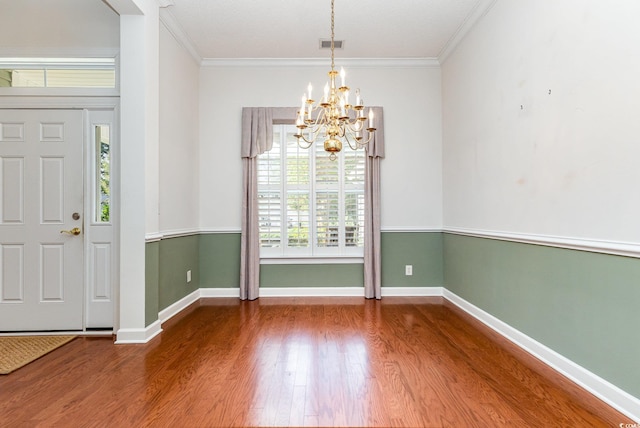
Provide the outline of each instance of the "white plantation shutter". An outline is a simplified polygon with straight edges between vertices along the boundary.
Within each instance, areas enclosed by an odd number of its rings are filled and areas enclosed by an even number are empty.
[[[329,154],[324,151],[324,147],[321,143],[315,145],[315,180],[316,190],[315,194],[316,222],[316,246],[320,248],[339,247],[340,216],[339,195],[339,183],[340,159],[333,161],[329,158]]]
[[[316,185],[320,188],[326,189],[329,188],[336,188],[339,182],[339,176],[340,160],[339,158],[333,161],[329,158],[329,153],[325,152],[323,144],[315,144],[315,177]]]
[[[258,192],[260,211],[260,235],[261,257],[330,256],[362,256],[364,241],[364,176],[365,154],[364,150],[353,151],[346,146],[335,161],[330,160],[321,143],[309,149],[300,149],[294,136],[296,129],[293,125],[274,125],[274,143],[271,151],[258,156]]]
[[[301,249],[298,253],[306,253],[310,246],[310,194],[311,190],[309,169],[311,157],[308,151],[299,147],[294,136],[295,128],[280,126],[283,135],[286,135],[286,178],[283,188],[287,202],[285,209],[286,213],[286,223],[287,248],[292,249]]]
[[[345,219],[344,223],[345,243],[346,247],[363,247],[364,243],[364,191],[365,169],[365,155],[364,150],[360,151],[349,151],[344,153],[344,211]]]
[[[316,247],[338,247],[340,243],[340,210],[339,195],[337,191],[316,191]]]
[[[345,192],[345,245],[348,247],[362,247],[364,244],[364,196],[363,192],[360,191],[356,192]]]
[[[282,194],[281,187],[282,181],[281,177],[282,173],[281,163],[280,146],[274,145],[272,149],[257,157],[258,167],[258,218],[260,242],[260,247],[280,247],[282,242],[282,218],[281,214]],[[274,128],[274,140],[279,140],[280,136]]]
[[[287,194],[287,205],[286,209],[287,217],[286,231],[287,239],[287,246],[291,248],[305,248],[309,247],[309,228],[310,224],[309,219],[309,191],[289,191]]]

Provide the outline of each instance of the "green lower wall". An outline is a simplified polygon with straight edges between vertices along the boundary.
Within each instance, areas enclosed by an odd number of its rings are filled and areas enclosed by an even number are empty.
[[[190,235],[192,236],[178,237],[160,240],[159,269],[159,308],[162,310],[200,288],[199,255],[199,235]],[[191,269],[191,281],[187,283],[187,271]]]
[[[260,287],[268,288],[273,287],[363,287],[364,282],[363,275],[363,264],[334,264],[330,265],[316,264],[300,264],[290,265],[270,264],[264,265],[260,265]]]
[[[145,322],[147,326],[158,320],[158,313],[164,309],[200,288],[199,249],[199,235],[193,235],[182,237],[177,237],[154,242],[146,243],[146,258],[145,277],[146,289],[145,312]],[[191,281],[187,282],[187,270],[191,270]]]
[[[381,236],[382,270],[382,287],[443,287],[442,246],[442,232],[383,232]],[[260,268],[260,287],[362,287],[364,283],[363,269],[362,264],[333,264],[329,265],[317,264],[263,264]],[[405,276],[405,267],[408,263],[413,266],[413,276]],[[225,259],[225,265],[238,266],[234,273],[239,272],[239,255],[236,263]],[[237,234],[238,249],[235,254],[239,254],[239,242],[240,238]],[[212,278],[216,276],[213,268],[210,273]],[[232,277],[237,280],[233,284],[239,284],[239,277]],[[208,239],[219,240],[220,235]],[[205,256],[210,260],[216,257]],[[219,286],[230,286],[223,283]]]
[[[216,234],[203,234],[199,236],[199,252],[198,256],[200,269],[201,288],[239,288],[240,278],[240,259],[241,237],[240,233],[218,233]]]
[[[147,288],[153,288],[155,283],[157,297],[154,297],[153,289],[147,291],[150,301],[147,307],[147,325],[156,320],[151,314],[155,308],[164,309],[198,288],[231,288],[239,286],[240,258],[240,233],[214,233],[172,238],[147,244]],[[382,285],[386,287],[441,287],[443,283],[442,256],[442,232],[383,232],[381,238],[382,264]],[[314,264],[261,265],[261,287],[351,287],[363,285],[363,272],[361,264],[335,264],[330,266]],[[404,273],[406,264],[413,264],[413,275],[407,277]],[[192,269],[192,283],[186,284],[186,273],[188,269]]]
[[[159,306],[159,267],[160,241],[146,243],[145,249],[145,325],[148,326],[157,320],[158,320]]]
[[[381,236],[381,246],[382,274],[381,282],[383,287],[440,287],[444,286],[443,273],[443,240],[441,232],[383,232]],[[412,265],[413,275],[409,276],[405,275],[405,265]]]
[[[640,398],[640,343],[638,330],[640,301],[640,259],[504,241],[444,234],[444,275],[446,288],[476,306],[597,375],[635,396]]]

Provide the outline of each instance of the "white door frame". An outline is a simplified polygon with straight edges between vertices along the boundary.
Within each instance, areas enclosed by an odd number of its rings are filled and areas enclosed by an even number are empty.
[[[119,330],[119,251],[120,176],[119,113],[119,97],[115,96],[107,97],[96,97],[56,96],[52,97],[38,96],[31,97],[17,96],[0,96],[0,109],[75,109],[84,111],[84,126],[83,130],[84,138],[84,160],[83,164],[84,178],[85,210],[84,259],[84,283],[83,292],[85,296],[83,300],[83,331],[87,330],[87,298],[90,294],[89,286],[91,282],[88,277],[92,269],[93,262],[90,258],[89,244],[92,240],[90,222],[87,216],[91,216],[91,187],[93,182],[90,171],[95,171],[92,165],[91,153],[95,153],[89,146],[94,142],[88,132],[91,128],[91,111],[109,111],[113,113],[112,148],[112,161],[110,174],[111,184],[111,199],[112,224],[113,230],[111,246],[112,248],[111,293],[113,304],[113,327],[106,329],[115,331]]]

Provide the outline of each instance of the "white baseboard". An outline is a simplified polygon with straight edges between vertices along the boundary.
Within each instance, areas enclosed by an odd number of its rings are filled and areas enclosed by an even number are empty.
[[[158,313],[158,317],[161,324],[165,322],[180,312],[193,303],[199,300],[201,296],[200,289],[197,289],[188,295],[184,297]]]
[[[595,396],[635,421],[640,423],[640,400],[563,356],[512,327],[490,314],[470,303],[448,290],[444,289],[443,294],[445,298],[472,316],[555,370],[570,379]]]
[[[364,297],[364,287],[292,287],[264,288],[259,289],[259,297]],[[442,296],[443,287],[382,287],[382,296],[405,296],[409,297],[414,296]]]
[[[259,290],[259,297],[364,297],[364,287],[278,287],[271,288],[261,287]]]
[[[162,332],[161,323],[159,319],[145,328],[138,329],[128,328],[118,329],[115,344],[143,344],[148,342]]]
[[[231,287],[229,288],[200,288],[200,297],[202,298],[225,297],[229,297],[240,298],[240,292],[238,287]]]
[[[382,296],[385,297],[404,297],[402,296],[410,297],[414,297],[418,296],[423,297],[443,297],[443,287],[382,287]]]

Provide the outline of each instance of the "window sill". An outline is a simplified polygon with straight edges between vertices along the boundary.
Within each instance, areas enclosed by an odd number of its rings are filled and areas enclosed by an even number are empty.
[[[260,257],[260,264],[284,264],[288,265],[299,264],[363,264],[364,260],[363,256],[301,256],[293,257],[282,256],[278,257]]]

